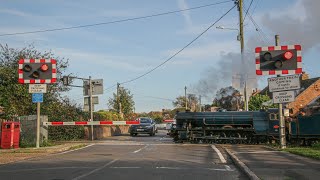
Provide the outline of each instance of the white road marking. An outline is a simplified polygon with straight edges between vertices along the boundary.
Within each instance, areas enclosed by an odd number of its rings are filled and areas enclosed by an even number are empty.
[[[148,147],[150,145],[147,145],[143,147],[133,152],[133,153],[137,153],[144,149]]]
[[[78,180],[85,177],[90,175],[96,172],[101,170],[106,167],[114,163],[115,162],[119,160],[117,159],[115,159],[111,161],[102,166],[91,171],[87,173],[72,179],[73,180]]]
[[[217,171],[235,171],[231,169],[230,170],[228,169],[217,169],[211,168],[207,168],[208,170]]]
[[[219,150],[220,149],[217,149],[215,145],[211,145],[211,146],[215,151],[218,155],[222,163],[226,163],[226,160],[225,159]]]
[[[6,172],[8,173],[13,172],[17,172],[32,171],[47,170],[52,170],[67,169],[91,169],[94,167],[79,167],[73,166],[71,167],[59,167],[43,168],[39,168],[25,169],[9,170],[0,171],[1,172]]]
[[[71,152],[80,150],[86,148],[93,146],[95,144],[90,144],[86,146],[84,146],[84,147],[72,150],[66,151],[59,153],[54,154],[57,155],[69,153]]]
[[[277,151],[252,151],[250,152],[236,152],[232,154],[250,154],[253,153],[251,154],[258,153],[273,153]]]
[[[137,169],[142,167],[111,167],[109,168],[120,169]]]
[[[186,169],[188,168],[174,167],[156,167],[156,169],[168,169],[177,170]]]
[[[234,171],[229,167],[231,166],[225,165],[225,167],[227,170],[228,171]]]

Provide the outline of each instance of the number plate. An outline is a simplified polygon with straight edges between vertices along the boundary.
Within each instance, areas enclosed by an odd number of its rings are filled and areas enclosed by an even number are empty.
[[[144,131],[144,129],[137,129],[137,131]]]

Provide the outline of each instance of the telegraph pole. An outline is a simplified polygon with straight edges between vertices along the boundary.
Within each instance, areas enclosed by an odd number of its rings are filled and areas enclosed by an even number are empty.
[[[185,85],[185,110],[187,110],[187,87]]]
[[[279,103],[279,109],[278,107],[279,117],[279,124],[280,128],[279,133],[280,145],[281,149],[285,149],[286,148],[286,144],[285,129],[285,122],[283,116],[282,105],[283,107],[282,103]],[[279,43],[280,39],[279,41],[279,35],[275,35],[275,45],[278,46],[280,42]],[[277,77],[280,77],[280,75],[277,75]]]
[[[118,109],[119,107],[118,112],[119,114],[122,119],[122,109],[120,99],[120,83],[117,83],[117,99]]]
[[[243,74],[245,71],[244,72],[245,65],[244,56],[243,51],[244,53],[244,39],[243,22],[243,0],[238,0],[234,3],[237,3],[238,7],[239,15],[239,33],[240,39],[241,57],[242,71],[240,80],[240,84],[244,83],[242,82],[241,82],[244,78],[245,83],[244,81],[245,88],[244,86],[244,91],[245,97],[244,95],[245,101],[245,110],[248,111],[248,104],[247,89],[247,78],[245,74]]]
[[[93,90],[91,76],[89,76],[89,99],[90,103],[89,101],[90,116],[91,121],[93,121],[93,95],[92,97],[93,93]],[[94,139],[93,134],[94,136],[93,129],[93,125],[91,125],[91,138],[92,142]]]
[[[201,101],[201,95],[199,95],[199,112],[202,112]]]

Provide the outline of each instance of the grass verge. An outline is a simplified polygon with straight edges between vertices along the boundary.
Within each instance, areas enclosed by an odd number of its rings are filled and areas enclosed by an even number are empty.
[[[87,146],[87,144],[80,144],[78,145],[72,146],[67,150],[73,150],[81,148]]]
[[[320,160],[320,144],[318,143],[319,144],[315,144],[310,147],[289,147],[283,150],[284,151],[299,155],[311,158]]]

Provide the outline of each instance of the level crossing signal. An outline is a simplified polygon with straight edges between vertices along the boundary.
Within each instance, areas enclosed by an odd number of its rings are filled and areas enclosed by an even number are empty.
[[[19,75],[18,82],[22,84],[47,84],[56,83],[56,72],[57,74],[56,65],[56,60],[52,59],[20,59],[19,62],[18,73]]]
[[[278,46],[260,47],[256,47],[255,51],[256,61],[256,74],[259,75],[269,75],[292,74],[301,74],[302,72],[302,67],[301,46],[299,45],[288,45],[286,46]]]

